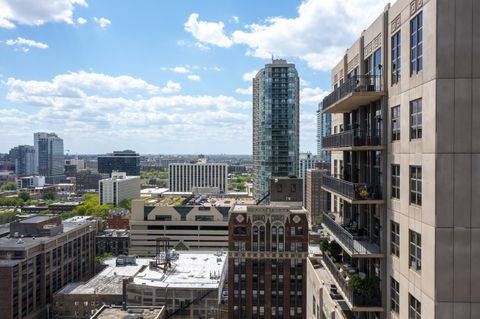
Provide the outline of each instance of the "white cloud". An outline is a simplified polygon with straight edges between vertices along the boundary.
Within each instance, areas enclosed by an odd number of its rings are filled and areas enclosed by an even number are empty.
[[[229,48],[232,44],[232,40],[225,34],[224,29],[224,22],[212,22],[200,21],[198,20],[199,14],[197,13],[191,13],[188,20],[184,25],[185,31],[190,32],[200,43],[204,44],[208,44],[215,45],[220,47]]]
[[[245,81],[251,82],[252,80],[256,75],[258,71],[259,70],[252,70],[254,71],[244,73],[242,76],[242,79]]]
[[[109,19],[102,17],[100,18],[94,17],[94,21],[98,23],[101,28],[105,28],[111,24],[111,21]]]
[[[16,39],[10,39],[5,41],[5,44],[9,46],[15,46],[21,48],[24,52],[28,52],[28,51],[30,47],[34,48],[43,49],[47,49],[48,45],[41,42],[39,42],[32,40],[19,37]]]
[[[87,24],[87,20],[85,18],[81,17],[77,18],[77,23],[81,25],[85,24],[86,22]]]
[[[180,91],[181,89],[181,84],[176,82],[170,81],[168,81],[165,87],[160,90],[163,93],[175,93]]]
[[[237,16],[232,16],[231,19],[234,23],[239,23],[239,17]]]
[[[186,67],[179,66],[177,66],[170,69],[170,70],[176,73],[186,74],[190,73],[190,69],[189,71]]]
[[[196,47],[202,51],[209,51],[210,49],[210,47],[200,42],[197,42],[194,44],[195,46]]]
[[[87,7],[87,4],[86,0],[60,0],[52,1],[24,0],[20,1],[16,0],[0,0],[0,27],[5,28],[14,28],[16,23],[27,25],[42,25],[48,22],[61,22],[71,24],[73,24],[72,16],[75,6],[80,6]]]
[[[249,88],[238,88],[234,91],[238,94],[247,95],[252,95],[253,88],[252,87],[252,86],[247,87]]]
[[[313,88],[305,87],[307,88],[303,88],[300,92],[300,102],[302,106],[305,105],[311,105],[316,106],[322,101],[324,97],[328,95],[328,92],[323,90],[320,88]]]
[[[189,80],[196,81],[200,81],[201,79],[201,77],[200,76],[191,74],[192,75],[188,75],[187,77]]]

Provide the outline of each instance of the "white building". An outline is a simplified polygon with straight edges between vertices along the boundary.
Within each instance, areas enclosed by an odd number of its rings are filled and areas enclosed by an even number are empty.
[[[218,189],[218,193],[227,193],[227,164],[221,163],[212,163],[200,162],[198,163],[175,163],[169,165],[169,184],[170,192],[187,193],[192,193],[194,188],[198,190],[205,189],[210,193],[212,192],[212,188]]]
[[[307,153],[300,153],[299,160],[299,175],[298,177],[302,179],[303,191],[303,205],[305,208],[306,204],[306,197],[307,191],[306,193],[307,177],[307,170],[314,168],[317,161],[316,160],[314,156],[309,152],[305,152]]]
[[[22,189],[32,188],[37,187],[43,187],[45,184],[45,176],[28,176],[26,177],[17,178],[16,180],[17,186],[17,188]]]
[[[117,205],[124,200],[136,199],[140,198],[140,176],[128,176],[123,172],[112,172],[112,178],[103,179],[99,181],[99,198],[100,204],[113,203],[111,204]]]

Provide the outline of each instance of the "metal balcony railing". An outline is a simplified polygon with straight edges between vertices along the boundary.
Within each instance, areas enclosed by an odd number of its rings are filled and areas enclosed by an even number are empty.
[[[346,96],[351,93],[358,92],[382,92],[381,75],[358,75],[349,78],[341,85],[331,93],[323,99],[323,111],[329,107],[337,102]]]
[[[369,241],[368,237],[354,234],[350,232],[332,219],[327,212],[323,212],[323,220],[322,222],[327,229],[333,234],[335,238],[341,242],[351,253],[359,255],[360,254],[376,254],[380,253],[380,249],[378,245],[370,242]]]
[[[369,130],[352,129],[339,133],[322,137],[322,147],[327,148],[355,147],[356,146],[381,146],[381,138],[379,133],[374,134]]]
[[[331,274],[346,298],[350,303],[354,307],[382,307],[381,300],[380,291],[379,286],[372,294],[372,291],[369,293],[373,296],[367,296],[365,291],[361,294],[357,292],[353,292],[349,289],[347,281],[340,272],[331,257],[327,255],[323,255],[323,260],[326,267]]]
[[[364,183],[355,183],[334,177],[326,174],[322,174],[322,186],[342,195],[352,200],[381,200],[381,194],[377,185],[371,185]]]

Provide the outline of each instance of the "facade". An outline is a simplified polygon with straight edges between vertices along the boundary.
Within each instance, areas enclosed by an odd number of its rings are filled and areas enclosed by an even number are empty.
[[[83,280],[93,275],[95,259],[95,228],[91,226],[90,222],[62,222],[60,216],[42,215],[23,219],[10,224],[10,234],[0,238],[0,285],[3,291],[0,301],[0,310],[2,317],[15,319],[46,318],[48,309],[52,302],[54,293],[61,289],[70,282]]]
[[[90,170],[83,170],[81,171],[77,171],[76,176],[75,174],[76,190],[79,191],[94,190],[98,190],[99,185],[99,181],[102,179],[102,175],[98,173],[96,173]]]
[[[128,150],[122,151],[115,151],[110,154],[98,156],[97,160],[98,162],[98,172],[102,174],[111,174],[115,171],[124,172],[129,176],[140,176],[140,155],[134,151]]]
[[[398,0],[387,8],[362,34],[332,71],[333,92],[323,100],[323,112],[332,114],[333,135],[324,138],[324,148],[332,151],[332,176],[323,176],[322,187],[332,194],[332,214],[324,215],[324,225],[333,240],[341,246],[346,258],[339,261],[324,257],[322,262],[336,280],[338,290],[344,294],[351,310],[362,311],[356,317],[417,318],[476,318],[480,316],[479,279],[474,269],[475,261],[480,257],[479,242],[476,236],[479,225],[475,216],[475,198],[479,198],[477,154],[480,148],[475,138],[478,134],[478,91],[480,71],[478,60],[480,8],[475,1],[416,1]],[[381,298],[373,300],[348,292],[344,281],[332,265],[335,261],[345,264],[353,271],[364,274],[366,279],[380,284],[370,295],[380,294]]]
[[[306,201],[306,205],[305,207],[309,214],[312,225],[317,224],[317,220],[322,217],[322,211],[328,211],[330,206],[329,199],[329,193],[322,190],[321,188],[322,176],[327,170],[313,169],[309,169],[307,172]]]
[[[266,64],[264,68],[259,71],[253,80],[253,172],[254,196],[257,201],[268,196],[269,179],[273,176],[298,176],[299,150],[299,78],[295,65],[279,59],[273,59],[271,64]]]
[[[124,200],[136,199],[140,197],[140,176],[127,176],[125,172],[112,172],[112,178],[103,179],[99,181],[99,198],[100,204],[112,203],[116,206]]]
[[[122,255],[128,255],[129,250],[130,236],[129,231],[125,229],[107,229],[102,232],[96,235],[96,255],[98,256],[103,255],[107,253],[111,253],[115,256]]]
[[[43,187],[45,184],[45,177],[43,176],[25,176],[16,179],[17,187],[19,189],[25,189],[37,187]]]
[[[177,163],[169,164],[169,173],[168,177],[169,183],[169,192],[188,193],[197,191],[206,190],[210,193],[227,193],[227,179],[228,177],[227,164],[221,163],[205,163]]]
[[[10,150],[9,155],[11,160],[15,165],[15,174],[18,176],[27,176],[35,174],[35,147],[28,145],[20,145],[15,147]]]
[[[322,138],[331,134],[332,114],[327,114],[322,112],[322,103],[320,103],[317,112],[317,155],[320,162],[325,162],[330,163],[331,159],[331,152],[323,150],[322,142]]]
[[[302,178],[303,200],[303,204],[304,208],[306,206],[307,196],[307,171],[310,169],[315,168],[317,160],[316,161],[315,157],[309,152],[305,153],[300,153],[299,158],[299,172],[298,176],[301,180]]]
[[[228,304],[228,314],[232,318],[306,318],[306,259],[308,255],[308,220],[306,211],[301,207],[302,195],[298,186],[297,196],[291,187],[277,187],[276,179],[272,178],[272,194],[275,198],[286,197],[281,195],[277,197],[275,193],[284,193],[287,189],[294,201],[283,200],[278,202],[270,198],[270,205],[235,205],[231,211],[229,221],[229,238],[228,273],[229,277]],[[295,183],[290,183],[288,186],[301,184],[300,180],[292,179]]]
[[[111,210],[110,210],[108,215],[106,219],[106,222],[107,228],[112,229],[129,229],[129,227],[130,215],[131,215],[129,210],[121,209],[113,209]]]
[[[63,182],[65,178],[64,171],[64,154],[63,139],[59,138],[57,134],[51,133],[38,132],[34,134],[35,162],[35,170],[36,174],[46,177],[46,183],[53,184]]]

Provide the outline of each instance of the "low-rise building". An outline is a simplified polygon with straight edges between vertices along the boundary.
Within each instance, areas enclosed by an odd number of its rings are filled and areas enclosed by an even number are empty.
[[[130,213],[130,211],[125,209],[114,209],[110,210],[108,215],[106,219],[107,228],[112,229],[129,229]]]
[[[130,235],[128,230],[124,229],[105,229],[103,233],[97,234],[96,239],[96,255],[103,255],[106,253],[110,253],[116,256],[128,254],[130,239]]]
[[[99,181],[99,198],[100,204],[112,203],[116,206],[124,200],[136,199],[140,198],[140,176],[127,176],[125,172],[112,172],[112,178],[103,179]]]
[[[89,319],[107,319],[130,318],[155,319],[162,319],[166,318],[166,311],[165,307],[126,307],[118,306],[104,305]]]
[[[27,176],[23,177],[20,177],[16,179],[17,187],[19,189],[26,189],[45,186],[45,176]]]

